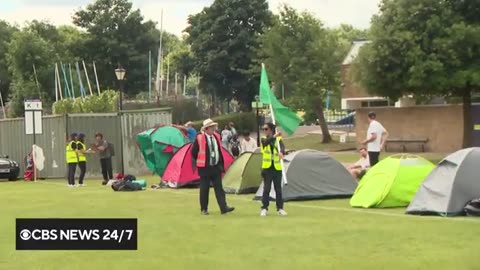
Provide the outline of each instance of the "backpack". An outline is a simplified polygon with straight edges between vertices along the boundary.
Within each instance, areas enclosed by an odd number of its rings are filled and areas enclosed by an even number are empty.
[[[112,184],[112,189],[115,191],[137,191],[142,190],[142,187],[139,185],[141,184],[133,183],[130,181],[122,180],[118,180]]]
[[[476,198],[478,199],[474,199],[468,202],[464,208],[464,210],[467,216],[480,216],[480,198]]]
[[[108,148],[110,152],[111,156],[115,156],[115,151],[114,144],[110,142],[106,142],[108,143]]]
[[[240,148],[238,142],[234,143],[232,143],[231,150],[232,154],[234,157],[238,157],[240,153]]]

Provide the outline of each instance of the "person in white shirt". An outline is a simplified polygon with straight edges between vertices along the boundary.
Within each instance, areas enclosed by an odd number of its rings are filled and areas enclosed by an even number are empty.
[[[241,153],[246,152],[253,152],[258,148],[257,143],[256,141],[251,138],[249,132],[245,132],[242,140],[240,144]]]
[[[366,172],[370,166],[370,164],[367,149],[363,147],[359,149],[360,159],[354,164],[348,167],[348,169],[351,175],[356,179],[361,179]]]
[[[367,145],[367,148],[370,164],[372,167],[378,163],[380,154],[384,147],[385,142],[388,136],[388,132],[383,126],[383,125],[376,120],[376,114],[373,112],[368,113],[369,126],[367,132],[367,138],[362,143],[363,145]]]

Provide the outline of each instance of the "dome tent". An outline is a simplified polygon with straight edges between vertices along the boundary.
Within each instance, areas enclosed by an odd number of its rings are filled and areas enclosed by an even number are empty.
[[[384,208],[389,207],[398,207],[407,206],[412,199],[421,183],[429,173],[433,170],[434,166],[431,162],[419,156],[406,154],[399,154],[387,158],[381,161],[369,170],[362,179],[350,201],[351,207],[361,207],[365,208],[376,207]]]
[[[355,180],[343,165],[326,153],[315,150],[305,149],[288,154],[284,158],[284,168],[288,182],[287,186],[282,182],[282,189],[284,202],[285,201],[336,198],[350,197],[353,193],[357,184]],[[255,200],[261,200],[263,192],[263,182],[255,196]],[[275,199],[275,192],[272,186],[270,194],[271,199]]]
[[[444,158],[425,179],[418,190],[406,211],[407,214],[437,214],[443,216],[448,216],[463,215],[464,211],[464,206],[472,199],[480,198],[480,148],[476,147],[460,150]]]
[[[161,180],[165,183],[172,188],[178,188],[186,186],[193,185],[197,184],[200,179],[197,169],[193,167],[192,149],[193,143],[188,143],[178,150],[168,163],[164,173]],[[233,162],[235,158],[222,146],[221,149],[224,161],[224,168],[226,172]]]
[[[169,161],[172,157],[181,147],[187,143],[187,139],[183,133],[178,128],[170,126],[163,126],[161,127],[149,129],[136,135],[138,145],[148,168],[154,173],[160,176],[162,176]]]
[[[240,155],[234,162],[226,173],[223,179],[223,183],[225,192],[230,193],[240,194],[255,193],[259,187],[262,181],[261,172],[261,168],[262,156],[259,149],[254,152],[245,152]]]

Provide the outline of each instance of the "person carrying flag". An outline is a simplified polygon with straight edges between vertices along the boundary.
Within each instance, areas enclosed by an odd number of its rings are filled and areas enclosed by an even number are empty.
[[[262,167],[262,173],[264,188],[262,198],[262,205],[260,215],[263,217],[267,215],[270,201],[270,193],[272,182],[274,187],[277,211],[279,216],[286,216],[287,212],[283,208],[284,204],[282,194],[282,167],[281,162],[285,153],[285,147],[281,137],[281,133],[275,131],[275,125],[272,123],[266,123],[263,128],[265,134],[261,139]]]

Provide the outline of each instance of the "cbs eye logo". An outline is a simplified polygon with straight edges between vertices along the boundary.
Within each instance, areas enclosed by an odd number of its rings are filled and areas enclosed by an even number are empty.
[[[20,233],[20,237],[21,239],[27,241],[25,240],[30,240],[30,239],[32,235],[30,231],[26,229],[22,230]]]

